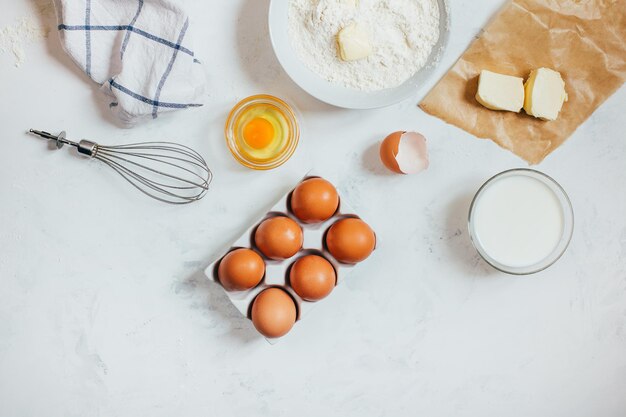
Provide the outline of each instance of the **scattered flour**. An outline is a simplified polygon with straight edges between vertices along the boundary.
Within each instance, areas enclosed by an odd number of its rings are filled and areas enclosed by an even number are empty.
[[[294,50],[308,68],[330,82],[363,91],[373,91],[396,87],[408,79],[425,65],[430,54],[439,37],[439,9],[437,0],[290,0],[289,13],[289,34]],[[373,49],[373,53],[365,59],[345,63],[339,58],[336,38],[337,32],[352,22],[356,22],[368,28]]]
[[[15,67],[20,67],[25,59],[25,46],[47,37],[49,33],[49,29],[45,27],[41,27],[37,20],[31,17],[24,17],[17,20],[15,24],[6,26],[0,30],[0,52],[8,52],[13,54]],[[42,14],[49,12],[43,7],[43,3],[38,3],[38,12]],[[39,8],[39,4],[42,4],[42,8]]]

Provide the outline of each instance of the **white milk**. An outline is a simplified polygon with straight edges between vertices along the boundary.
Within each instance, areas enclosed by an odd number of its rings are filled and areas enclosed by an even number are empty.
[[[564,228],[564,216],[559,199],[551,189],[539,180],[528,176],[505,176],[495,180],[484,188],[475,203],[473,221],[475,236],[486,253],[498,263],[511,267],[524,267],[533,265],[545,259],[554,251],[562,237]]]

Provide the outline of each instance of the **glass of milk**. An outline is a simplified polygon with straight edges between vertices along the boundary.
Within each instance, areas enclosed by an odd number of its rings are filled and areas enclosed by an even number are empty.
[[[548,268],[562,256],[568,246],[572,236],[574,225],[574,217],[571,203],[565,191],[554,179],[540,172],[530,169],[512,169],[498,174],[490,179],[478,190],[471,204],[469,215],[469,230],[471,239],[476,249],[486,262],[502,272],[519,275],[532,274]]]

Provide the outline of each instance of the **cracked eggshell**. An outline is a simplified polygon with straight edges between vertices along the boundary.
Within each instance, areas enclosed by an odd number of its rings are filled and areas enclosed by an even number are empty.
[[[380,157],[383,164],[390,170],[399,174],[413,174],[418,173],[428,168],[429,164],[429,159],[427,146],[425,137],[419,133],[413,132],[398,131],[391,134],[384,139],[380,147]]]

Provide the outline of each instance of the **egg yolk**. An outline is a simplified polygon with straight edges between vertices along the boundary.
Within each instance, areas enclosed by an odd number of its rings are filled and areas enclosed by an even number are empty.
[[[261,149],[267,147],[272,141],[275,135],[274,128],[270,122],[263,118],[258,117],[253,119],[248,123],[245,126],[243,130],[243,137],[246,143],[251,147],[255,149]]]

